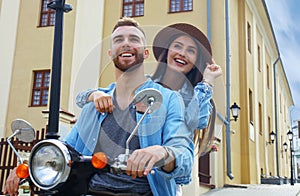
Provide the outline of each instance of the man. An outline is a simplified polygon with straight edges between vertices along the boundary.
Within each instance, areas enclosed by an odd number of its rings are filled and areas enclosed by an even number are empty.
[[[90,182],[90,189],[92,193],[96,193],[102,195],[141,195],[172,196],[176,194],[176,186],[174,178],[178,176],[182,176],[191,172],[193,160],[193,142],[191,141],[190,134],[184,122],[184,104],[181,98],[177,93],[167,89],[155,83],[150,79],[145,77],[143,61],[148,57],[149,51],[145,47],[146,44],[144,32],[134,20],[128,18],[124,18],[119,20],[115,26],[111,36],[111,49],[107,52],[114,62],[115,68],[116,83],[111,84],[107,89],[108,94],[113,95],[113,100],[116,107],[112,113],[99,113],[91,102],[85,105],[78,120],[66,138],[65,141],[79,152],[85,155],[91,155],[95,152],[104,151],[112,160],[120,154],[124,154],[125,143],[130,133],[143,115],[135,111],[135,107],[132,103],[134,95],[141,90],[148,88],[154,88],[160,91],[163,97],[163,101],[159,109],[147,115],[139,129],[138,134],[134,136],[130,144],[130,150],[131,154],[127,163],[126,174],[100,173],[93,176]],[[156,168],[155,164],[164,160],[164,165],[160,168]],[[151,170],[155,170],[155,174],[150,174]]]

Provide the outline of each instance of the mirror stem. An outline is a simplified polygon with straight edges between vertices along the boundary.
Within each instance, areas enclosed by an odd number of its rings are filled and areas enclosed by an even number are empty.
[[[23,159],[22,158],[13,145],[10,141],[11,139],[12,138],[16,135],[22,131],[19,129],[17,130],[12,134],[14,135],[11,135],[11,136],[7,138],[7,141],[10,146],[11,147],[18,158],[19,164],[22,163],[23,163]]]
[[[125,156],[127,160],[129,156],[129,144],[131,140],[136,133],[141,123],[145,117],[148,113],[153,103],[152,101],[149,106],[147,108],[143,115],[137,124],[127,140],[126,141],[126,145]]]

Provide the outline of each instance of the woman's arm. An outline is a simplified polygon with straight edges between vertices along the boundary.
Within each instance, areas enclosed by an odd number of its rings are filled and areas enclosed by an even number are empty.
[[[81,108],[86,104],[90,102],[94,102],[94,105],[97,110],[102,113],[110,113],[112,112],[114,107],[113,105],[112,98],[110,94],[107,94],[114,84],[107,87],[108,88],[89,89],[85,91],[80,92],[76,97],[76,104]]]
[[[213,64],[208,64],[204,71],[203,76],[203,80],[196,85],[194,89],[194,95],[192,99],[188,105],[186,109],[186,115],[185,119],[187,124],[191,130],[202,129],[207,127],[212,110],[212,106],[210,102],[212,98],[213,94],[213,88],[214,82],[216,78],[222,75],[222,70],[220,66],[216,64],[215,65],[213,60]]]

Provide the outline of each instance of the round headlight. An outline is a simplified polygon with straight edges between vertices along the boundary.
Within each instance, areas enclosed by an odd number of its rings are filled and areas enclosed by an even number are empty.
[[[58,140],[50,139],[48,140],[44,140],[36,144],[32,150],[29,159],[29,169],[30,177],[34,184],[38,187],[44,190],[49,190],[66,181],[70,173],[71,169],[68,164],[71,159],[70,153],[65,145]]]

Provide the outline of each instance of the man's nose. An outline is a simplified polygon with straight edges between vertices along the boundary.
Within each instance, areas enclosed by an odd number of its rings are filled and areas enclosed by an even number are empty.
[[[123,42],[123,47],[126,47],[130,45],[130,42],[129,38],[125,38]]]

